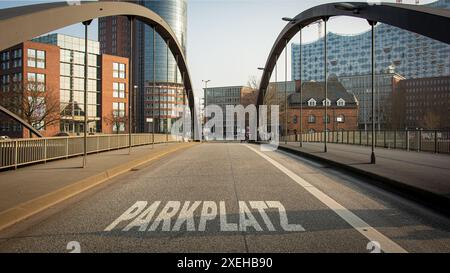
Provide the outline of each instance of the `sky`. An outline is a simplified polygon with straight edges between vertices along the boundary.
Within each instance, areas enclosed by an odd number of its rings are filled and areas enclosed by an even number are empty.
[[[277,36],[286,24],[281,17],[293,17],[307,9],[320,4],[338,1],[306,0],[188,0],[187,53],[188,65],[196,96],[202,96],[203,80],[210,80],[207,87],[242,85],[246,85],[251,77],[256,77],[259,82],[262,72],[256,69],[264,66],[271,48]],[[338,17],[328,22],[328,31],[336,33],[349,34],[354,34],[369,30],[369,26],[365,20],[345,17]],[[318,39],[318,25],[313,25],[303,30],[303,42],[306,43]],[[22,1],[0,0],[0,8],[47,2],[55,2],[55,0],[43,1]],[[81,23],[55,31],[55,32],[84,37],[83,30]],[[284,52],[278,63],[278,70],[279,80],[284,79],[285,71]],[[292,42],[299,43],[298,33],[290,42],[288,46],[288,81],[291,77],[290,62],[291,53],[290,46]],[[94,20],[89,29],[89,38],[97,40],[97,20]],[[432,2],[434,0],[420,0],[421,5]],[[413,4],[416,0],[403,0],[403,3]],[[383,2],[395,2],[395,0],[387,0]]]

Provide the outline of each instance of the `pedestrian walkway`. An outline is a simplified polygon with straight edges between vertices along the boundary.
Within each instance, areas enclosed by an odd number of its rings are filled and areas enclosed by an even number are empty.
[[[82,168],[82,157],[76,157],[67,159],[52,161],[45,164],[38,164],[14,170],[0,172],[0,213],[6,210],[28,201],[58,190],[78,182],[103,173],[108,172],[108,176],[120,172],[140,163],[165,153],[191,144],[187,143],[171,143],[167,144],[155,144],[153,149],[151,145],[133,147],[131,154],[128,154],[128,149],[123,149],[95,154],[87,155],[87,168]]]
[[[416,152],[378,148],[375,150],[376,158],[376,164],[370,164],[371,147],[340,144],[327,144],[328,150],[326,154],[324,151],[324,143],[303,143],[303,147],[299,148],[299,142],[289,142],[286,144],[282,141],[280,148],[292,151],[314,159],[318,159],[339,167],[343,167],[351,171],[355,171],[360,174],[373,178],[395,187],[406,193],[412,193],[416,197],[421,198],[425,198],[427,203],[431,202],[438,204],[450,204],[450,155]]]

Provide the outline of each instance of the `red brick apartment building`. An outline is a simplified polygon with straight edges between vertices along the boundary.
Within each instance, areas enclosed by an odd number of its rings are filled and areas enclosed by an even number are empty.
[[[101,121],[102,119],[101,128],[102,133],[110,134],[111,133],[123,133],[128,132],[128,102],[130,87],[128,77],[129,79],[128,67],[129,65],[128,58],[105,54],[101,54],[101,77],[102,81],[101,88]]]
[[[60,79],[59,75],[60,71],[60,51],[58,46],[28,41],[0,52],[0,104],[21,117],[21,118],[30,123],[45,136],[52,136],[59,132],[59,95]],[[25,129],[18,123],[4,115],[0,114],[0,135],[5,135],[17,138],[26,137],[30,136],[29,130]],[[38,113],[46,113],[40,116],[45,117],[41,120],[37,117]]]
[[[300,132],[300,103],[302,103],[302,132],[323,132],[325,124],[325,112],[324,114],[325,103],[324,82],[304,82],[302,92],[302,100],[300,100],[300,94],[298,88],[295,93],[288,96],[288,135],[295,134]],[[339,81],[330,79],[328,82],[328,109],[327,126],[329,131],[344,130],[356,130],[358,127],[358,102],[354,95],[348,92]],[[281,116],[284,118],[284,113],[280,113],[280,124],[284,132],[284,124],[281,120]]]

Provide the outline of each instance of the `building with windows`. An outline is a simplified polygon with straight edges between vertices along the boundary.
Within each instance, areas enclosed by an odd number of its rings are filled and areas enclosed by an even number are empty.
[[[87,107],[84,104],[84,80],[85,44],[84,39],[55,33],[33,39],[33,41],[41,43],[54,45],[60,47],[60,92],[61,114],[60,131],[77,134],[84,132],[84,113],[87,108],[88,119],[88,131],[93,133],[101,131],[101,112],[100,107],[101,97],[100,72],[99,68],[101,64],[99,45],[97,41],[88,40],[88,94]]]
[[[87,107],[84,106],[84,85],[85,81],[84,64],[84,39],[58,34],[49,34],[20,44],[4,51],[0,52],[1,63],[0,68],[0,97],[3,106],[14,112],[31,124],[45,136],[52,136],[60,132],[66,132],[75,135],[84,132],[84,115],[87,108],[89,133],[121,133],[128,131],[128,97],[129,93],[128,58],[109,55],[99,55],[99,42],[88,40],[88,73]],[[12,137],[28,137],[29,133],[13,120],[1,119],[0,134],[8,135]],[[46,116],[42,120],[37,116]],[[30,92],[36,90],[40,92]]]
[[[328,81],[328,99],[325,100],[324,82],[304,82],[302,88],[302,100],[298,91],[288,96],[288,135],[300,133],[300,105],[302,105],[302,132],[324,132],[325,122],[327,122],[327,128],[329,131],[346,130],[354,130],[358,128],[358,102],[356,98],[352,93],[348,92],[345,88],[335,77]],[[284,132],[284,122],[280,122],[281,128],[280,132]],[[328,114],[325,119],[325,104],[327,104],[328,110]],[[284,112],[280,112],[280,116],[285,116]]]
[[[227,86],[223,87],[212,87],[204,88],[204,92],[205,106],[216,105],[220,107],[222,111],[223,117],[223,133],[225,138],[227,132],[234,130],[234,135],[237,135],[238,131],[236,118],[234,118],[234,124],[232,129],[231,125],[227,124],[227,120],[231,120],[233,118],[234,112],[227,112],[225,108],[229,105],[234,106],[241,105],[245,107],[251,104],[256,104],[257,94],[257,90],[251,88],[246,86]],[[248,126],[248,115],[246,115],[246,126]],[[205,120],[209,119],[205,116]]]
[[[391,119],[392,117],[392,100],[398,87],[400,81],[404,80],[405,78],[391,70],[381,73],[375,75],[374,88],[375,120],[376,129],[396,129]],[[372,118],[372,85],[371,74],[360,74],[362,75],[344,76],[339,77],[339,80],[346,89],[349,92],[355,95],[359,103],[358,127],[361,129],[367,130],[371,128]]]
[[[101,131],[104,133],[124,133],[128,132],[129,104],[129,93],[128,62],[128,58],[104,54],[101,54],[101,112]]]
[[[59,132],[59,128],[60,110],[59,112],[60,98],[59,94],[60,80],[59,74],[60,66],[60,51],[57,46],[27,41],[25,42],[0,52],[0,104],[21,117],[22,119],[31,124],[45,136],[52,136]],[[5,135],[16,138],[29,137],[30,133],[28,129],[22,127],[19,123],[0,113],[0,135]]]
[[[450,76],[445,77],[436,77],[412,79],[408,79],[400,81],[398,91],[393,99],[393,122],[401,129],[409,128],[438,129],[450,129]]]
[[[389,66],[394,66],[396,72],[406,78],[419,78],[445,76],[450,75],[450,45],[404,30],[385,24],[378,24],[375,28],[375,66],[376,73],[383,73]],[[371,31],[355,35],[344,35],[333,33],[328,33],[327,46],[328,53],[327,60],[329,73],[339,76],[365,75],[371,73]],[[323,36],[314,42],[302,44],[302,80],[307,81],[313,80],[318,81],[323,81],[324,73],[323,48],[324,40]],[[291,47],[292,79],[299,80],[300,76],[299,44],[293,43]],[[440,0],[427,5],[431,7],[450,9],[450,0]],[[361,24],[367,23],[361,20]]]
[[[182,115],[182,104],[186,104],[184,97],[185,90],[182,84],[182,76],[177,67],[176,60],[167,49],[166,42],[156,33],[156,38],[153,42],[153,29],[141,22],[135,20],[134,28],[135,32],[133,53],[133,75],[134,83],[137,87],[136,92],[136,101],[135,126],[139,132],[152,132],[153,125],[145,123],[147,118],[153,118],[156,123],[156,130],[160,132],[170,131],[171,126],[177,118]],[[99,18],[99,37],[102,53],[117,55],[129,58],[130,46],[130,27],[128,19],[122,16]],[[140,0],[138,1],[130,1],[147,7],[163,18],[170,26],[174,32],[186,56],[187,27],[187,0],[152,1],[148,0]],[[153,61],[156,65],[155,78],[153,76]]]

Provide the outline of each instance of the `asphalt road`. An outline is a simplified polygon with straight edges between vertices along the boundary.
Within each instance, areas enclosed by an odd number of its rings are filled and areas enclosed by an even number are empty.
[[[367,252],[380,250],[387,252],[450,252],[450,220],[410,201],[334,169],[282,152],[261,152],[258,145],[245,144],[205,143],[171,155],[116,178],[106,184],[59,205],[0,233],[0,252],[69,252],[74,249],[84,252]]]

